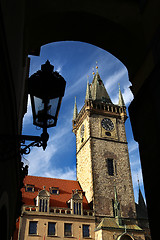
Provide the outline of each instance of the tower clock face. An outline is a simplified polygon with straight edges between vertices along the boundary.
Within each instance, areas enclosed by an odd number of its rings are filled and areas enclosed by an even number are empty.
[[[108,118],[104,118],[101,122],[102,127],[106,130],[108,131],[112,131],[114,129],[114,125],[112,121],[110,121],[112,120]]]
[[[84,136],[84,124],[83,124],[80,131],[80,137],[83,138]]]

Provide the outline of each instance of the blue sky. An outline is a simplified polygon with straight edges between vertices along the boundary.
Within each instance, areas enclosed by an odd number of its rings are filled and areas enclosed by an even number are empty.
[[[58,71],[63,76],[66,81],[66,88],[59,115],[57,126],[48,130],[50,136],[46,152],[39,148],[34,147],[29,155],[24,156],[24,162],[29,164],[29,175],[68,179],[76,180],[76,153],[75,136],[72,132],[72,121],[75,95],[77,99],[78,112],[81,109],[84,103],[87,81],[87,74],[89,77],[89,81],[91,84],[93,77],[92,73],[96,66],[96,60],[98,63],[98,70],[100,75],[111,98],[113,103],[118,104],[118,83],[120,83],[122,93],[127,107],[128,107],[133,98],[133,96],[129,88],[130,84],[128,77],[128,73],[126,68],[119,60],[109,53],[102,49],[87,43],[68,41],[70,42],[58,42],[49,44],[42,46],[40,56],[30,56],[31,60],[30,69],[30,75],[34,73],[41,68],[41,65],[44,64],[47,59],[55,66],[54,70]],[[134,141],[129,117],[126,122],[126,132],[128,144],[134,191],[136,202],[138,195],[138,178],[143,195],[144,195],[144,191],[140,160],[138,148],[138,144]],[[37,129],[32,123],[32,116],[30,104],[28,100],[28,110],[23,122],[23,134],[40,135],[42,131]]]

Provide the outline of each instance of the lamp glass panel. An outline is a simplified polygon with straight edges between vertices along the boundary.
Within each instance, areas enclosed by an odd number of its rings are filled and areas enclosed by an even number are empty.
[[[47,121],[47,127],[49,127],[53,126],[56,120],[57,116],[56,117],[57,112],[57,108],[59,103],[59,97],[57,98],[52,99],[48,99],[46,103],[48,105],[45,105],[43,100],[39,98],[34,96],[35,113],[35,117],[34,121],[35,125],[37,125],[41,127],[43,127],[44,123],[44,119],[48,120]],[[46,110],[45,108],[46,106]]]
[[[44,108],[44,102],[43,104],[42,99],[39,98],[34,96],[35,110],[36,115],[37,115],[42,112],[43,114]]]
[[[48,106],[49,107],[48,114],[54,117],[55,117],[56,114],[59,101],[59,96],[58,98],[52,99],[50,99]]]

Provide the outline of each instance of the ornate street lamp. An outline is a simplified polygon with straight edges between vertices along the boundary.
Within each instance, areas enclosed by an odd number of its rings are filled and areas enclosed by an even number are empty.
[[[24,144],[26,139],[28,141],[34,141],[27,146],[23,144],[21,149],[21,153],[29,154],[31,146],[38,146],[38,147],[42,146],[45,151],[49,137],[47,132],[47,128],[56,126],[58,116],[61,104],[62,98],[64,94],[66,82],[62,76],[58,72],[54,71],[54,66],[47,60],[45,64],[41,65],[41,70],[39,70],[28,78],[28,92],[30,95],[32,109],[33,117],[33,124],[43,129],[43,132],[40,137],[38,136],[32,136],[24,135],[20,136],[20,140],[22,140]]]

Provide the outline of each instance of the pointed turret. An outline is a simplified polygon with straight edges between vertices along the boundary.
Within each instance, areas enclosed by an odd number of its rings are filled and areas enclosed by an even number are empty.
[[[87,85],[86,94],[85,100],[90,100],[91,99],[91,95],[90,88],[89,81],[87,81]]]
[[[120,85],[119,86],[119,100],[118,105],[121,107],[125,106],[125,103],[121,92]]]
[[[146,209],[146,205],[141,191],[139,187],[139,194],[138,199],[138,203],[141,208]]]
[[[76,119],[78,115],[78,113],[76,101],[76,96],[75,98],[75,102],[73,116],[73,120],[77,120]]]
[[[111,100],[109,96],[103,83],[102,79],[101,79],[99,74],[98,72],[98,70],[94,76],[92,83],[90,87],[92,99],[93,100],[109,103],[113,104],[112,103]]]
[[[137,217],[139,218],[143,218],[147,219],[148,218],[147,209],[144,199],[142,193],[140,189],[139,178],[138,180],[139,191],[138,196],[138,205],[136,202],[136,207]]]

